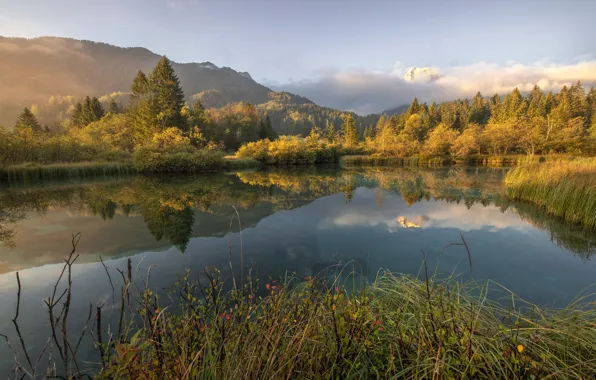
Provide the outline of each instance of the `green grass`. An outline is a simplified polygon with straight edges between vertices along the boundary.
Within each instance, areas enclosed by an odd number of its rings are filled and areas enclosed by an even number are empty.
[[[79,163],[69,163],[44,165],[34,164],[25,164],[10,166],[0,170],[0,181],[5,181],[9,183],[15,182],[18,183],[39,181],[65,179],[78,177],[109,176],[131,174],[135,172],[131,163],[107,162],[81,162]]]
[[[581,224],[590,228],[596,228],[596,159],[583,158],[570,161],[549,161],[541,164],[535,163],[523,165],[517,167],[508,172],[505,181],[508,196],[514,199],[529,202],[545,208],[550,214],[564,218],[568,222]]]
[[[517,165],[529,163],[536,163],[543,162],[547,160],[562,160],[568,156],[556,155],[550,155],[544,156],[536,155],[532,156],[517,154],[513,154],[511,155],[494,156],[488,155],[474,155],[457,161],[463,163],[477,165],[495,165],[499,166],[504,165]]]
[[[443,166],[452,164],[453,162],[452,158],[448,157],[415,157],[405,158],[370,155],[348,155],[340,157],[340,163],[344,166]]]
[[[190,280],[189,272],[171,289],[171,297],[178,299],[179,313],[163,308],[149,290],[143,294],[139,312],[146,326],[119,344],[104,360],[105,366],[99,377],[167,379],[200,378],[330,378],[477,379],[591,378],[596,371],[594,352],[596,345],[596,309],[582,297],[563,310],[548,310],[527,303],[500,287],[506,302],[495,302],[487,299],[488,288],[431,278],[425,281],[409,276],[384,273],[375,282],[356,291],[349,291],[340,285],[320,279],[301,281],[295,278],[281,283],[270,281],[261,292],[254,280],[236,291],[224,292],[219,271],[204,271],[206,286]]]
[[[263,165],[263,163],[254,159],[250,158],[239,158],[235,156],[224,156],[224,167],[228,170],[237,170],[248,169],[261,168]]]

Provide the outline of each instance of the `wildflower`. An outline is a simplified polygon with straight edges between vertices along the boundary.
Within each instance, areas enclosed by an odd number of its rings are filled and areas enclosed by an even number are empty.
[[[517,349],[519,353],[522,353],[524,349],[524,346],[520,344],[520,345],[517,346]]]
[[[267,284],[265,285],[267,290],[271,289],[270,288],[270,284]]]

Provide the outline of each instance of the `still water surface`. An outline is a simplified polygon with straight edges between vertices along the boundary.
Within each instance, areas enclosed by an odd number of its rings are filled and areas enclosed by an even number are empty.
[[[35,353],[48,341],[47,314],[42,300],[48,297],[70,249],[71,235],[80,231],[82,235],[77,251],[80,255],[74,268],[73,316],[80,316],[81,321],[72,324],[80,332],[90,303],[112,305],[112,291],[99,258],[100,254],[114,279],[120,278],[115,268],[125,269],[128,256],[143,282],[148,268],[152,265],[151,284],[155,289],[165,289],[187,268],[198,272],[207,265],[229,270],[229,254],[235,268],[239,268],[241,244],[245,267],[253,266],[261,278],[276,277],[292,272],[300,276],[314,275],[331,264],[354,262],[371,279],[382,269],[404,273],[419,274],[424,250],[433,271],[458,274],[464,280],[472,277],[478,282],[495,281],[530,301],[547,305],[564,305],[596,281],[596,264],[591,257],[596,251],[596,233],[567,225],[532,206],[508,202],[503,196],[502,180],[507,168],[469,168],[423,169],[383,168],[348,170],[329,168],[292,169],[207,175],[194,177],[136,177],[101,179],[90,181],[24,185],[0,188],[0,333],[14,339],[13,317],[17,290],[15,271],[19,271],[23,289],[19,321],[28,346]],[[5,346],[0,346],[0,374],[9,371],[13,356]],[[462,234],[469,246],[474,264],[471,271],[464,246],[444,246],[461,241]],[[82,354],[92,356],[94,352],[89,343]]]

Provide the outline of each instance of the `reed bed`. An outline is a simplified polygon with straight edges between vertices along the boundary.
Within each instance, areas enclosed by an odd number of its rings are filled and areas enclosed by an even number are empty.
[[[568,161],[551,161],[540,164],[533,163],[519,166],[508,172],[505,180],[508,196],[514,199],[529,202],[545,208],[550,214],[564,218],[568,222],[581,224],[590,228],[596,228],[596,158],[584,158]]]
[[[369,155],[348,155],[346,156],[342,156],[340,160],[341,165],[346,166],[444,166],[453,164],[454,162],[452,158],[448,156],[428,157],[413,157],[405,158],[385,156]]]
[[[69,163],[42,165],[34,164],[26,164],[10,166],[0,170],[0,181],[22,183],[39,181],[98,176],[107,176],[126,175],[136,173],[131,163],[109,162],[81,162],[79,163]]]

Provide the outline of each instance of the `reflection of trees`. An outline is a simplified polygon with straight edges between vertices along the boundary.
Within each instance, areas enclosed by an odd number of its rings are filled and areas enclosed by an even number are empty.
[[[578,225],[571,225],[560,218],[554,217],[548,214],[545,210],[530,204],[517,202],[510,202],[505,199],[498,199],[494,201],[503,209],[509,208],[521,217],[521,219],[540,229],[548,232],[552,241],[557,245],[578,255],[583,259],[589,259],[592,255],[596,254],[596,234],[594,230]]]
[[[13,243],[15,225],[31,212],[43,213],[54,207],[64,207],[108,219],[120,216],[135,216],[141,214],[152,236],[157,240],[165,239],[184,252],[193,233],[197,211],[229,216],[234,215],[231,204],[242,210],[256,210],[262,202],[272,205],[247,214],[253,223],[279,209],[292,209],[322,196],[343,193],[348,204],[358,187],[374,188],[376,202],[382,205],[384,194],[392,192],[400,195],[408,205],[425,200],[437,199],[446,202],[464,203],[468,208],[477,203],[483,206],[495,205],[503,212],[510,209],[519,214],[522,219],[541,229],[548,231],[555,243],[584,257],[588,257],[596,252],[596,234],[567,224],[530,205],[508,203],[501,195],[504,168],[456,168],[435,170],[379,167],[349,171],[318,167],[250,172],[233,175],[208,175],[196,177],[136,177],[125,181],[22,189],[0,189],[0,241],[9,246]],[[210,229],[210,233],[228,232]]]
[[[158,200],[154,200],[146,203],[142,206],[143,217],[152,236],[158,241],[164,238],[174,245],[174,246],[183,253],[186,249],[189,241],[192,236],[194,220],[194,211],[189,207],[185,207],[178,209],[160,204]]]

